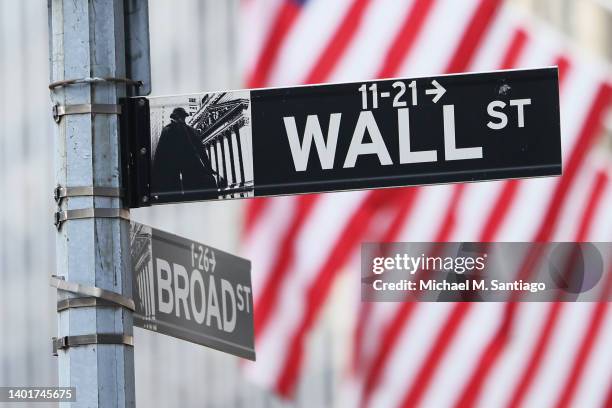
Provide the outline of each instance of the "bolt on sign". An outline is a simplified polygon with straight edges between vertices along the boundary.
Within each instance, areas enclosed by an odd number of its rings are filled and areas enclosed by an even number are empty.
[[[419,78],[393,79],[348,83],[207,93],[162,97],[136,97],[126,99],[123,132],[127,152],[126,163],[131,206],[137,207],[162,203],[321,192],[555,175],[561,175],[560,117],[557,67],[527,70],[513,70]]]
[[[130,236],[134,300],[136,307],[134,315],[134,325],[146,329],[209,347],[255,361],[253,314],[253,304],[250,273],[251,265],[249,261],[208,246],[132,221]]]

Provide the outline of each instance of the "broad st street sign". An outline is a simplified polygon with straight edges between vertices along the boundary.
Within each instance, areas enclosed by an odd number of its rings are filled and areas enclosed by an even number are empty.
[[[395,79],[337,84],[193,94],[180,96],[127,98],[122,133],[125,139],[126,163],[131,206],[136,207],[162,203],[360,189],[554,175],[561,175],[561,147],[557,67],[529,70],[515,70],[409,79]]]
[[[134,325],[146,329],[209,347],[255,361],[253,317],[253,302],[250,273],[250,261],[178,236],[167,233],[132,221],[130,237],[133,277],[133,293],[136,310],[134,314]]]

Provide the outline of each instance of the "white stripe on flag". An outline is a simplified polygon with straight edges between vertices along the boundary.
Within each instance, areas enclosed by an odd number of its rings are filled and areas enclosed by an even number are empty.
[[[505,182],[503,181],[497,181],[493,182],[486,182],[471,184],[466,187],[460,204],[457,210],[456,231],[452,239],[456,241],[465,242],[477,241],[481,240],[482,229],[488,218],[492,205],[500,194]]]
[[[310,0],[303,8],[284,44],[280,52],[278,61],[272,71],[271,82],[274,86],[288,86],[300,84],[308,74],[329,42],[336,29],[354,0],[339,0],[331,2],[327,0]]]
[[[415,0],[379,0],[372,4],[351,44],[347,49],[346,54],[330,77],[330,82],[347,82],[375,78],[389,46],[392,42],[396,34],[400,30],[406,14],[410,9]]]
[[[396,349],[396,353],[389,360],[386,370],[381,374],[380,384],[371,398],[371,407],[390,407],[397,406],[401,401],[408,379],[414,378],[417,370],[426,354],[430,344],[434,341],[436,334],[452,308],[452,303],[423,303],[418,309],[409,324],[405,326],[397,340],[397,344],[401,346],[401,351]]]
[[[441,0],[436,3],[419,37],[413,52],[402,65],[399,76],[428,76],[442,73],[455,50],[466,28],[466,24],[481,1],[477,0],[456,1],[452,0]]]

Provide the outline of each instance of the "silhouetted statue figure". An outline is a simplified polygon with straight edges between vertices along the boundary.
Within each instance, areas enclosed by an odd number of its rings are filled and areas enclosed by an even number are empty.
[[[151,181],[152,193],[170,192],[179,194],[187,193],[191,190],[209,191],[211,197],[218,197],[217,184],[214,175],[217,174],[213,169],[201,143],[201,137],[197,131],[185,123],[185,118],[190,115],[181,107],[174,109],[170,116],[171,122],[163,128],[154,157],[152,169]]]

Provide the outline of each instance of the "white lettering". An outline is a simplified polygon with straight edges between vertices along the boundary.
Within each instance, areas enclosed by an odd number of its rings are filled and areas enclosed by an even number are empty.
[[[411,163],[432,162],[437,161],[437,151],[433,150],[415,152],[411,151],[410,131],[409,120],[409,108],[404,108],[402,109],[398,109],[398,133],[399,139],[400,161],[401,164]]]
[[[243,311],[244,309],[244,299],[242,293],[243,292],[242,285],[238,284],[236,289],[237,299],[238,297],[237,303],[237,307],[239,311]]]
[[[156,260],[156,266],[158,289],[157,294],[159,309],[160,312],[169,314],[172,313],[174,302],[172,293],[171,276],[171,268],[168,262],[162,259],[158,258]],[[164,301],[164,293],[168,294],[168,302]]]
[[[331,113],[326,143],[324,139],[319,120],[317,115],[308,115],[305,128],[302,144],[300,145],[295,117],[285,117],[283,118],[296,171],[306,171],[310,154],[312,140],[314,139],[316,148],[320,161],[322,169],[329,169],[333,168],[339,129],[340,125],[341,113]]]
[[[223,327],[224,331],[229,332],[233,332],[235,328],[236,324],[236,301],[234,291],[231,283],[224,279],[221,279],[222,300],[223,312]],[[227,300],[226,293],[229,297],[231,308],[231,319],[228,319],[229,312],[227,306]]]
[[[445,154],[446,160],[455,160],[478,159],[482,158],[482,147],[456,148],[455,129],[454,105],[443,105],[443,112],[444,134]]]
[[[250,302],[249,300],[251,292],[251,288],[246,286],[244,286],[243,289],[245,293],[246,302],[245,300],[246,306],[246,312],[249,313],[250,313]]]
[[[524,116],[524,106],[529,105],[531,105],[531,99],[518,99],[516,100],[511,100],[510,103],[511,106],[517,106],[518,122],[518,127],[522,129],[525,125]]]
[[[222,328],[222,323],[219,305],[214,276],[210,275],[208,290],[207,317],[206,315],[206,325],[209,326],[211,325],[211,317],[215,317],[217,321],[217,326],[220,331]]]
[[[195,320],[198,324],[202,324],[204,320],[206,312],[205,307],[205,300],[206,300],[204,283],[203,278],[199,270],[194,269],[191,276],[190,283],[190,297],[191,307]],[[196,303],[196,283],[198,283],[201,301],[201,306],[198,311]]]
[[[381,165],[389,165],[393,164],[373,115],[372,111],[361,111],[356,126],[343,167],[346,168],[351,168],[355,167],[358,156],[368,154],[377,154]],[[367,143],[363,143],[363,139],[367,130],[373,142]]]
[[[487,122],[487,126],[491,129],[496,130],[500,130],[506,127],[508,123],[508,119],[506,114],[504,112],[495,110],[497,108],[501,109],[505,108],[506,104],[502,101],[497,100],[492,102],[487,106],[487,111],[490,116],[500,120],[496,123],[492,121]]]
[[[177,317],[180,317],[180,313],[181,305],[182,303],[185,313],[186,320],[190,320],[190,315],[188,307],[187,299],[189,295],[189,286],[188,288],[189,278],[186,269],[182,266],[175,263],[173,266],[174,273],[175,295],[175,304],[176,306],[175,313]],[[180,284],[179,278],[182,278],[183,285]]]

